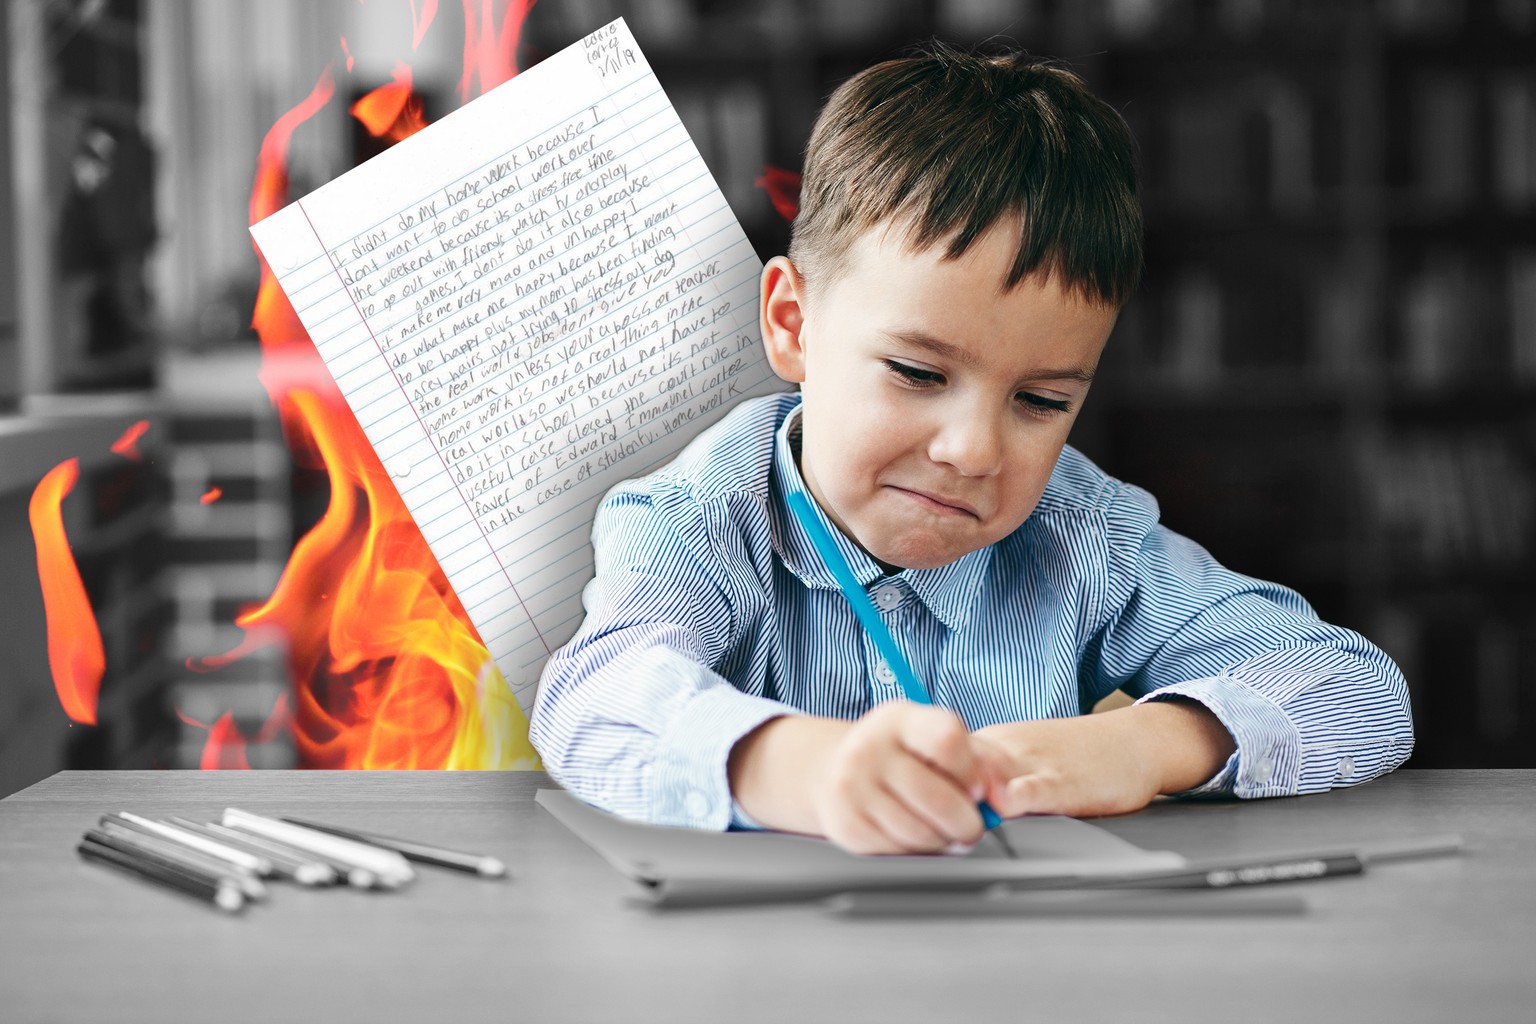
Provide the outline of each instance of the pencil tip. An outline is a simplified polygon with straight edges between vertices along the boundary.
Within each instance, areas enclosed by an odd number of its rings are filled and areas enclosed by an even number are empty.
[[[486,877],[502,877],[506,875],[507,871],[505,864],[495,857],[486,857],[481,859],[477,869],[479,874]]]

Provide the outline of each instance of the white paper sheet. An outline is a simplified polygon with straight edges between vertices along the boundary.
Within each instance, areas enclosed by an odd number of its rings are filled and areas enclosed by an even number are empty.
[[[580,593],[593,572],[589,535],[596,502],[610,486],[658,466],[743,397],[784,389],[763,359],[756,308],[760,262],[621,18],[252,227],[253,235],[520,704],[529,710],[543,662],[581,623]]]

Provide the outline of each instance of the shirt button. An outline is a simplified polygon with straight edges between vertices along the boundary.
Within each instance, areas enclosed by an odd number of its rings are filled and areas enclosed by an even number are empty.
[[[875,601],[880,609],[888,611],[893,609],[901,602],[901,596],[895,587],[888,586],[875,591]]]
[[[702,819],[707,815],[709,808],[708,799],[702,791],[695,790],[688,793],[685,802],[686,809],[690,817],[694,819]]]
[[[1337,764],[1337,776],[1340,780],[1353,778],[1355,767],[1351,757],[1346,755],[1339,760]]]
[[[882,662],[878,664],[875,673],[877,679],[882,682],[888,684],[895,681],[895,674],[888,664]]]
[[[1255,780],[1260,783],[1266,783],[1270,781],[1273,771],[1273,767],[1272,763],[1268,757],[1262,757],[1255,764],[1253,768],[1253,776]]]

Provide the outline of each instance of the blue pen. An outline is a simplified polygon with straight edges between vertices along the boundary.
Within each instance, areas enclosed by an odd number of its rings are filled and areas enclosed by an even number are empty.
[[[808,498],[803,492],[793,492],[786,497],[791,510],[808,534],[814,546],[838,583],[844,595],[880,653],[897,677],[906,697],[914,703],[928,705],[932,703],[925,688],[918,679],[889,632],[871,600],[857,580],[830,533],[816,516]],[[977,804],[986,828],[992,830],[1002,823],[1002,818],[985,800]],[[1017,858],[1014,851],[1002,832],[993,832],[1010,857]]]

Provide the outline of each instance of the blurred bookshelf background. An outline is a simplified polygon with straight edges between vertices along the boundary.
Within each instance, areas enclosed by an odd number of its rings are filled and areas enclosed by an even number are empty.
[[[758,182],[767,166],[797,173],[805,135],[822,101],[846,75],[934,35],[964,47],[997,40],[1062,60],[1126,115],[1140,143],[1148,233],[1146,280],[1120,320],[1073,441],[1108,470],[1155,493],[1169,523],[1237,570],[1295,585],[1326,617],[1363,631],[1397,658],[1410,680],[1419,739],[1411,767],[1536,765],[1536,0],[893,0],[884,3],[538,0],[522,23],[517,60],[523,68],[622,14],[762,257],[784,251],[788,226]],[[248,326],[258,272],[244,228],[257,147],[275,119],[304,97],[346,37],[353,94],[385,82],[411,41],[406,1],[21,0],[6,7],[0,152],[0,432],[0,530],[9,616],[0,631],[25,686],[0,686],[0,795],[63,767],[197,767],[214,717],[231,711],[253,767],[296,764],[292,740],[262,726],[292,684],[279,651],[203,675],[185,665],[236,645],[235,613],[270,594],[291,547],[325,506],[324,476],[294,468],[258,376],[259,353]],[[82,457],[82,493],[68,524],[110,655],[97,728],[69,728],[49,687],[26,498],[43,472],[69,456]],[[294,135],[291,195],[300,195],[373,152],[336,103]],[[446,30],[459,5],[443,5],[442,30],[408,55],[430,117],[454,107],[464,41]],[[141,462],[110,457],[105,444],[135,420],[149,419]]]

